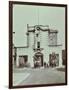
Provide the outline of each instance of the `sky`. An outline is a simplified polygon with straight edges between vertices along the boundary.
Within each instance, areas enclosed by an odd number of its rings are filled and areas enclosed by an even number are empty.
[[[26,46],[27,39],[26,36],[27,28],[27,24],[29,24],[31,26],[38,25],[38,23],[41,25],[49,25],[49,28],[58,30],[58,44],[62,44],[62,48],[65,49],[65,8],[63,7],[58,7],[44,6],[39,6],[25,5],[13,5],[13,31],[15,31],[15,33],[13,37],[13,41],[16,47],[17,46]],[[39,16],[39,20],[38,18]]]

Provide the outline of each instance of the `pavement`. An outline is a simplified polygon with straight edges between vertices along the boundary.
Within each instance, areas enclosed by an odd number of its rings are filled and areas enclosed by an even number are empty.
[[[28,73],[13,73],[13,84],[14,86],[18,85],[27,78],[30,74]]]
[[[16,68],[15,70],[14,68],[13,77],[13,84],[14,86],[18,85],[22,85],[20,86],[25,85],[32,85],[45,84],[53,84],[58,83],[56,84],[61,83],[65,83],[65,72],[62,72],[55,69],[57,68],[44,68],[46,69],[42,68],[38,68],[34,69],[30,68]]]

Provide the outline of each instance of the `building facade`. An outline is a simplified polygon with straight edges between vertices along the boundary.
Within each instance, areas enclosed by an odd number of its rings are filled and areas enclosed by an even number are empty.
[[[13,53],[14,51],[13,55],[14,53],[13,57],[14,56],[13,62],[15,61],[16,66],[19,67],[23,67],[27,66],[34,67],[42,67],[44,66],[44,62],[45,63],[50,66],[62,66],[62,45],[60,44],[58,44],[58,37],[59,39],[58,34],[59,33],[58,30],[53,30],[48,27],[50,26],[45,25],[47,26],[39,25],[31,26],[27,25],[27,34],[26,32],[27,38],[27,46],[23,47],[16,47],[18,46],[14,47]]]

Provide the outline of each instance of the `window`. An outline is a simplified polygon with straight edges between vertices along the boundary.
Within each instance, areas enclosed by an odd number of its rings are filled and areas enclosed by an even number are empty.
[[[40,42],[37,42],[37,48],[40,48]]]
[[[57,45],[57,33],[50,33],[49,36],[49,45]]]
[[[28,61],[28,56],[26,55],[23,55],[19,56],[19,66],[21,67],[25,67]]]

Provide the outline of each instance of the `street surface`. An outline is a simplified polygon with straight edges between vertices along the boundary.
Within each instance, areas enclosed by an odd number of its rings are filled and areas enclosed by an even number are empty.
[[[59,71],[55,70],[57,69],[51,68],[44,68],[46,69],[42,68],[30,69],[31,68],[26,69],[28,68],[23,68],[25,69],[21,68],[23,69],[18,69],[14,70],[14,72],[13,77],[14,75],[14,80],[12,81],[17,81],[13,84],[16,85],[31,85],[44,84],[55,84],[58,83],[56,84],[61,83],[65,83],[65,72]],[[16,78],[15,79],[15,77],[16,77]]]

